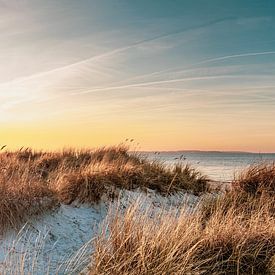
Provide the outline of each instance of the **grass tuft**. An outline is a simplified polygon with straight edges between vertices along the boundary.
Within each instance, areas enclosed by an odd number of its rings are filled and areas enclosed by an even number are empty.
[[[243,171],[232,183],[232,188],[237,192],[242,192],[254,196],[260,196],[264,193],[271,196],[275,196],[275,163],[261,163],[259,164],[250,166],[247,170]]]
[[[152,216],[153,209],[144,213],[139,211],[138,204],[133,205],[123,214],[110,215],[108,222],[95,243],[95,251],[92,256],[92,263],[90,274],[96,275],[103,274],[245,274],[274,274],[275,268],[275,208],[274,189],[275,171],[273,163],[266,166],[254,166],[245,171],[234,183],[231,189],[222,194],[208,196],[202,200],[196,212],[190,213],[183,208],[180,215],[172,213],[163,212],[159,215]]]
[[[217,208],[207,220],[204,219],[204,213],[199,211],[190,215],[183,209],[180,215],[172,213],[163,212],[159,215],[152,216],[150,211],[143,213],[138,210],[138,205],[133,204],[122,216],[119,212],[114,216],[109,215],[109,222],[95,242],[95,251],[92,256],[92,265],[90,269],[90,275],[109,274],[238,274],[273,274],[275,249],[275,221],[264,205],[258,205],[258,209],[248,216],[246,211],[241,211],[233,206],[225,212],[223,208]]]
[[[27,218],[35,213],[41,213],[61,203],[69,204],[75,201],[82,203],[97,203],[104,196],[110,199],[115,197],[119,189],[131,190],[137,188],[150,188],[165,195],[179,191],[186,191],[198,194],[208,191],[208,182],[206,178],[188,166],[178,166],[173,170],[156,161],[150,161],[136,153],[130,152],[126,146],[121,145],[117,146],[107,147],[92,150],[75,150],[69,149],[58,152],[50,152],[34,151],[28,148],[13,152],[7,151],[0,151],[0,193],[1,197],[0,208],[0,232],[23,223]]]

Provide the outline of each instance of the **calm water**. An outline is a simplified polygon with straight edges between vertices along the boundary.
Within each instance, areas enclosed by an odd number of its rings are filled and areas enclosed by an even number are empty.
[[[275,153],[269,154],[246,153],[232,152],[201,152],[191,151],[186,152],[184,151],[182,152],[160,152],[156,153],[148,152],[144,153],[151,159],[158,159],[164,162],[169,165],[172,165],[179,162],[184,163],[188,163],[197,168],[203,173],[207,175],[213,180],[224,181],[229,181],[233,179],[235,173],[248,166],[255,163],[263,161],[268,161],[275,162]],[[182,160],[179,159],[182,155]]]

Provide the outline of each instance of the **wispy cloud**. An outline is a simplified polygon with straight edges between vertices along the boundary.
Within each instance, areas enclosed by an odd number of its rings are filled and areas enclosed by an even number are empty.
[[[173,36],[187,32],[196,30],[198,29],[207,28],[210,26],[224,22],[230,20],[236,20],[236,17],[229,17],[215,20],[202,24],[187,28],[183,28],[165,33],[153,36],[147,39],[139,40],[126,46],[121,47],[107,51],[103,53],[83,59],[79,61],[62,66],[43,72],[36,73],[29,76],[20,78],[12,82],[22,82],[38,78],[47,76],[61,71],[65,71],[77,67],[84,66],[90,63],[94,62],[123,53],[131,49],[148,44],[155,41],[163,39],[167,39]],[[0,83],[5,85],[6,83]],[[202,64],[201,62],[197,64]]]
[[[239,78],[239,76],[225,75],[220,75],[218,76],[209,76],[195,77],[183,78],[164,80],[147,82],[135,83],[126,85],[116,86],[97,88],[96,88],[81,92],[73,93],[70,95],[77,95],[90,93],[98,91],[108,91],[122,89],[138,87],[143,87],[155,85],[173,83],[184,82],[189,81],[208,80],[214,79],[229,78]]]
[[[13,7],[6,0],[6,7],[0,11],[0,28],[3,41],[0,46],[0,111],[1,121],[9,119],[15,121],[34,120],[43,123],[47,117],[53,122],[55,118],[70,123],[71,119],[87,125],[101,125],[101,121],[112,121],[114,117],[123,130],[125,117],[129,120],[129,125],[146,125],[148,131],[156,125],[174,125],[175,136],[183,135],[185,125],[196,127],[202,121],[208,121],[200,127],[210,127],[215,132],[213,124],[222,122],[224,128],[239,115],[246,118],[250,115],[252,120],[259,124],[263,114],[274,114],[275,66],[274,34],[270,31],[275,18],[267,9],[262,15],[260,11],[246,12],[246,17],[240,12],[252,8],[244,6],[232,10],[230,5],[225,9],[217,5],[210,4],[199,10],[195,4],[186,5],[186,10],[183,3],[170,11],[160,8],[150,9],[150,4],[140,1],[134,5],[129,1],[123,5],[119,2],[115,11],[103,1],[96,1],[79,3],[69,0],[65,2],[39,1],[19,2],[25,12],[21,13],[15,3]],[[143,14],[136,10],[144,10]],[[140,128],[140,133],[145,131]]]
[[[218,61],[222,61],[225,60],[238,58],[245,57],[259,56],[266,55],[275,55],[275,51],[268,51],[264,52],[253,52],[238,54],[229,55],[213,58],[207,59],[203,61],[196,63],[193,65],[198,65],[210,63]]]

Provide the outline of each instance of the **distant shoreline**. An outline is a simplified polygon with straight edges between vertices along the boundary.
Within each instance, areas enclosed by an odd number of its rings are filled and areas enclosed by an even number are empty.
[[[213,150],[208,151],[202,150],[141,150],[136,152],[145,153],[156,153],[154,152],[163,153],[209,153],[224,154],[228,153],[229,154],[257,154],[259,155],[264,154],[271,155],[275,154],[275,152],[258,152],[240,151],[217,151]]]

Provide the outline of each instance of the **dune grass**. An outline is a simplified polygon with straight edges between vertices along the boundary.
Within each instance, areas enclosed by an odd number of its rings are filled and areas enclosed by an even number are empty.
[[[164,195],[179,191],[186,191],[198,194],[208,191],[208,183],[206,178],[189,166],[177,166],[171,170],[159,162],[148,160],[137,153],[130,152],[126,146],[120,145],[111,147],[89,150],[74,150],[70,149],[59,152],[39,152],[29,149],[12,152],[3,150],[0,156],[0,235],[9,228],[15,228],[22,224],[30,215],[40,214],[44,211],[58,207],[59,203],[69,204],[73,202],[86,203],[97,203],[104,196],[110,199],[114,198],[120,189],[150,188]]]
[[[245,193],[252,196],[261,196],[262,194],[266,194],[271,196],[275,196],[275,163],[267,163],[263,162],[263,163],[252,165],[249,168],[242,171],[232,183],[233,190],[236,192],[240,192]]]
[[[275,274],[275,165],[267,163],[252,166],[240,174],[232,183],[230,190],[202,197],[201,202],[193,213],[184,208],[177,212],[161,211],[156,212],[151,208],[144,212],[140,211],[138,203],[133,204],[124,212],[111,213],[94,244],[94,252],[91,259],[90,274],[96,275],[101,274]],[[103,199],[111,200],[117,196],[118,190],[125,189],[129,190],[150,188],[163,195],[171,194],[181,191],[187,191],[196,195],[205,194],[209,189],[208,179],[189,166],[177,165],[171,169],[156,161],[150,161],[135,153],[131,153],[125,146],[118,146],[91,150],[65,150],[61,152],[36,152],[28,149],[15,152],[6,151],[0,154],[0,235],[4,233],[10,228],[19,228],[31,215],[38,215],[56,208],[62,203],[69,204],[74,202],[94,204]]]
[[[275,203],[274,194],[275,166],[271,164],[262,164],[251,167],[243,172],[234,182],[231,190],[219,196],[213,196],[202,200],[197,211],[191,214],[183,208],[181,214],[175,213],[161,213],[153,217],[150,209],[145,213],[139,212],[137,204],[130,207],[123,216],[119,213],[109,217],[109,222],[103,229],[95,244],[95,251],[92,257],[92,263],[90,274],[96,275],[101,274],[242,274],[274,274],[275,270]]]

